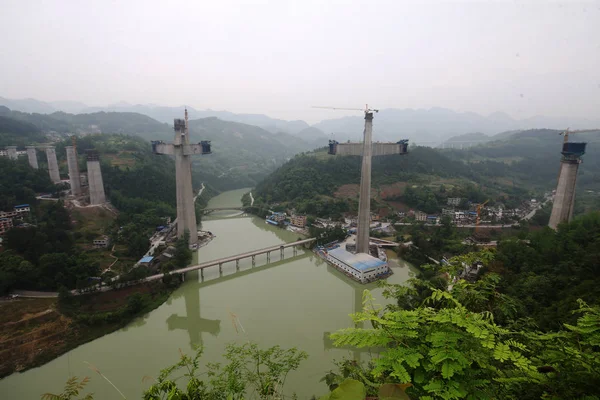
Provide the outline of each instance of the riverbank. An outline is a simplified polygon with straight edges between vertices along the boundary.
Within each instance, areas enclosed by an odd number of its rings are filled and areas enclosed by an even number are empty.
[[[105,293],[95,293],[59,302],[57,298],[23,299],[8,301],[0,303],[0,312],[3,316],[3,323],[0,327],[0,379],[16,372],[22,372],[42,365],[75,348],[123,327],[136,318],[153,310],[165,302],[178,285],[165,285],[159,282],[129,287]]]
[[[178,361],[180,352],[191,355],[197,346],[204,347],[201,364],[222,362],[226,344],[254,341],[264,348],[276,345],[286,348],[295,347],[309,353],[309,357],[286,382],[290,396],[294,391],[300,399],[307,399],[317,393],[326,393],[327,386],[316,379],[327,374],[334,362],[348,356],[348,350],[333,347],[328,334],[354,325],[348,315],[362,310],[362,297],[365,289],[371,290],[374,297],[385,304],[381,289],[374,283],[363,285],[355,282],[340,273],[309,251],[299,250],[296,257],[286,250],[284,261],[276,251],[268,263],[265,255],[257,256],[255,266],[250,258],[239,261],[239,272],[235,262],[223,264],[221,272],[217,266],[205,270],[202,278],[198,272],[188,274],[185,280],[160,307],[133,320],[123,328],[80,346],[42,366],[0,380],[0,394],[8,399],[35,399],[45,392],[58,393],[62,391],[66,376],[93,376],[86,389],[100,399],[115,399],[115,388],[89,370],[89,364],[95,365],[129,399],[137,398],[150,384],[143,376],[156,378],[161,369]],[[201,263],[232,255],[291,242],[298,240],[298,234],[266,224],[264,220],[253,216],[230,218],[214,215],[202,221],[202,230],[212,232],[215,236],[208,246],[195,253],[194,263]],[[220,194],[212,199],[208,207],[240,207],[240,197],[250,189],[243,189]],[[401,284],[415,274],[415,269],[403,260],[388,260],[395,273],[386,281]],[[351,357],[368,362],[368,352],[358,352]]]

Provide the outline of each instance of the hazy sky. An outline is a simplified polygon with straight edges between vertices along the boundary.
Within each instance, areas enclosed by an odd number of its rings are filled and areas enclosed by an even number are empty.
[[[311,122],[353,113],[313,109],[313,105],[361,107],[367,102],[377,108],[426,108],[437,106],[485,114],[500,110],[518,118],[539,114],[598,117],[600,109],[600,1],[486,1],[456,2],[442,1],[308,0],[242,1],[224,0],[60,1],[0,0],[0,96],[10,98],[31,97],[46,101],[77,100],[90,105],[103,105],[120,101],[178,106],[186,103],[194,107],[266,114],[285,119],[304,119]]]

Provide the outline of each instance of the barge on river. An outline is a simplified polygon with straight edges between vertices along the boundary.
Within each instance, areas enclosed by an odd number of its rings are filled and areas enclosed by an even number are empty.
[[[389,267],[386,259],[377,258],[365,253],[352,253],[338,245],[328,248],[318,248],[317,253],[332,266],[350,278],[360,283],[366,284],[377,280],[386,278],[392,274],[392,270]]]

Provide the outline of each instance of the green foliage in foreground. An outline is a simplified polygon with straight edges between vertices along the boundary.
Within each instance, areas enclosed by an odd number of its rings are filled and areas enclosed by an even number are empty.
[[[93,400],[93,394],[88,394],[83,397],[78,397],[80,393],[85,387],[89,381],[89,377],[84,377],[81,381],[76,377],[72,377],[67,380],[63,392],[57,395],[57,394],[46,393],[41,396],[41,400],[78,400],[76,399],[85,400]]]
[[[208,363],[208,382],[203,381],[199,378],[200,360],[202,349],[200,348],[192,358],[182,354],[180,362],[161,371],[156,381],[144,394],[144,400],[208,399],[213,400],[224,399],[244,399],[248,391],[256,393],[260,399],[278,399],[283,397],[282,393],[286,378],[289,372],[298,368],[300,362],[308,357],[307,353],[294,348],[285,350],[277,346],[262,351],[255,343],[248,343],[240,346],[232,344],[228,345],[224,357],[228,362],[225,366],[215,363]],[[173,379],[171,375],[180,370],[184,371],[183,377],[187,380],[184,390],[176,382],[177,378]]]
[[[354,400],[364,400],[367,393],[366,385],[362,382],[351,378],[345,378],[339,385],[335,384],[334,387],[329,387],[332,391],[328,394],[321,397],[319,400],[333,400],[337,399]],[[412,385],[408,384],[401,384],[387,383],[378,387],[377,392],[379,400],[410,400],[410,399],[404,390]]]
[[[560,330],[540,333],[530,319],[517,319],[518,300],[499,292],[501,277],[489,273],[472,283],[460,279],[450,286],[443,275],[430,275],[428,280],[411,279],[408,285],[385,285],[384,296],[396,299],[397,304],[384,308],[376,304],[369,291],[363,294],[364,309],[351,317],[356,324],[371,323],[373,329],[351,328],[341,330],[331,335],[335,345],[372,349],[380,354],[365,367],[347,362],[340,364],[340,373],[332,372],[326,376],[326,383],[339,382],[344,376],[357,379],[364,383],[369,395],[376,395],[376,386],[385,383],[402,383],[411,385],[405,392],[413,399],[598,399],[600,394],[600,307],[588,305],[580,300],[578,309],[573,312],[580,316],[574,324],[564,324]],[[478,261],[487,265],[493,262],[495,255],[492,251],[482,251],[451,259],[443,274],[457,275],[460,268]]]
[[[590,304],[596,304],[600,298],[600,212],[594,212],[575,218],[570,224],[561,224],[557,232],[547,228],[530,234],[528,244],[518,240],[507,240],[500,243],[494,262],[489,265],[488,269],[502,276],[501,291],[519,300],[521,304],[522,314],[532,318],[542,330],[559,330],[563,323],[575,324],[576,318],[571,311],[578,306],[578,298]]]
[[[283,388],[288,374],[299,367],[300,363],[308,357],[307,353],[293,348],[284,350],[277,345],[262,351],[256,343],[247,343],[242,345],[228,344],[224,357],[228,364],[210,363],[206,365],[207,373],[200,372],[203,349],[199,347],[193,356],[182,354],[179,362],[162,370],[152,386],[143,393],[143,400],[191,400],[195,399],[218,400],[241,400],[255,396],[264,400],[284,399]],[[70,378],[67,382],[63,393],[59,395],[45,393],[41,400],[75,400],[89,379],[85,378],[80,382],[75,378]],[[89,394],[81,400],[92,400],[93,396]],[[208,379],[202,380],[201,375],[206,375]],[[96,371],[108,381],[100,372]]]

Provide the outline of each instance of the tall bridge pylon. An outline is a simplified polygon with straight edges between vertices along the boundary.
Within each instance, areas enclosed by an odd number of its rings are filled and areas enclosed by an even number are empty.
[[[173,143],[165,143],[162,141],[152,141],[152,149],[155,154],[175,155],[176,173],[177,219],[177,236],[182,237],[187,229],[190,236],[189,243],[193,244],[198,241],[196,215],[194,204],[194,194],[192,188],[191,161],[191,156],[200,154],[202,155],[211,153],[211,148],[210,141],[202,141],[197,144],[189,144],[189,138],[188,115],[186,108],[185,113],[185,120],[179,119],[174,119],[174,131],[175,131]]]
[[[398,154],[406,154],[408,147],[408,140],[405,139],[395,143],[372,143],[373,114],[380,110],[374,109],[369,109],[368,104],[364,110],[358,109],[345,109],[348,110],[357,110],[364,111],[365,117],[364,139],[362,143],[339,143],[334,140],[330,140],[329,145],[329,154],[350,155],[355,155],[362,156],[362,162],[358,222],[356,248],[356,253],[369,253],[370,208],[371,172],[372,167],[371,162],[373,156],[378,156]],[[343,109],[344,108],[324,107],[316,107],[321,108]]]

